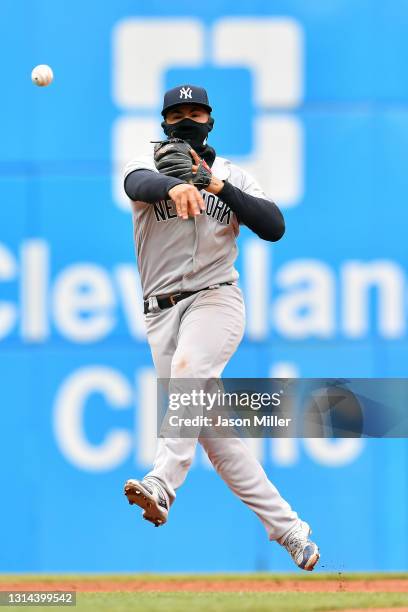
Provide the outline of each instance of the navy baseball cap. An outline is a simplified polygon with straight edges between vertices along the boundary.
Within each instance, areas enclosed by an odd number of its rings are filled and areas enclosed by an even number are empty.
[[[181,85],[167,91],[164,96],[163,107],[161,114],[164,116],[169,109],[182,104],[197,104],[206,108],[210,112],[213,110],[209,104],[208,96],[206,90],[203,88],[188,84],[186,85]]]

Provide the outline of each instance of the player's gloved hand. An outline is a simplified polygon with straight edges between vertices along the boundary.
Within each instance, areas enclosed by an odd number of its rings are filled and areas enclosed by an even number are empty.
[[[204,160],[200,160],[194,173],[193,170],[193,159],[192,154],[193,150],[187,142],[181,139],[174,138],[156,143],[154,149],[154,160],[156,167],[159,172],[168,176],[173,176],[190,183],[200,190],[205,188],[210,184],[212,175],[211,170]]]
[[[203,168],[207,168],[210,175],[210,181],[205,188],[207,192],[217,195],[221,191],[224,186],[224,182],[214,176],[205,161],[201,159],[195,151],[191,148],[191,154],[194,162],[192,167],[193,177],[197,175]]]

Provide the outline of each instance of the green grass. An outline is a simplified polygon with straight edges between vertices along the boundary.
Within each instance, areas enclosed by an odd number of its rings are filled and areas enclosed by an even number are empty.
[[[374,607],[385,607],[389,608],[408,605],[408,594],[379,593],[237,593],[77,593],[77,606],[71,610],[90,611],[109,610],[113,612],[255,612],[319,612],[352,608],[376,609]],[[40,606],[33,609],[51,612],[49,608]],[[50,609],[63,609],[54,607]]]
[[[119,584],[130,581],[137,582],[141,580],[153,583],[164,580],[176,583],[182,581],[207,580],[216,582],[220,580],[232,583],[238,580],[262,580],[279,582],[286,579],[303,581],[328,580],[339,580],[344,581],[385,579],[407,579],[407,593],[391,593],[337,592],[333,593],[291,592],[270,593],[226,592],[141,592],[77,593],[77,604],[75,608],[64,608],[81,611],[90,611],[108,610],[114,612],[305,612],[319,612],[360,608],[367,609],[408,607],[408,574],[399,573],[375,574],[303,574],[299,573],[283,574],[272,574],[264,574],[166,575],[149,574],[127,575],[72,575],[65,574],[57,575],[26,575],[0,575],[0,584],[13,581],[21,583],[39,581],[48,583],[51,591],[53,584],[64,581],[110,580]],[[37,606],[32,610],[48,612],[52,609],[63,610],[60,606],[47,607]]]

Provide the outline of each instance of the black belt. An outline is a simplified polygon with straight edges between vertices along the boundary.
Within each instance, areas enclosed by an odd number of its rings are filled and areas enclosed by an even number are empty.
[[[152,299],[157,300],[157,305],[160,310],[163,310],[175,306],[179,302],[184,299],[201,291],[212,289],[214,289],[220,286],[228,285],[232,285],[232,282],[223,282],[207,287],[194,291],[183,292],[174,294],[166,297],[157,297]],[[149,311],[149,299],[144,302],[144,314],[147,314]]]

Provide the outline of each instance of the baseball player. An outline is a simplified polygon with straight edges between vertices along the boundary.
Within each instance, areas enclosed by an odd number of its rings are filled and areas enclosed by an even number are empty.
[[[237,253],[236,241],[240,224],[246,225],[262,239],[274,242],[283,236],[285,228],[281,212],[250,175],[227,159],[218,156],[206,141],[214,124],[207,94],[203,88],[187,84],[168,90],[164,96],[162,129],[169,140],[156,145],[151,154],[134,159],[125,168],[124,188],[132,203],[135,245],[144,299],[144,308],[147,336],[158,378],[218,379],[243,337],[245,314],[242,294],[237,284],[238,274],[234,266]],[[153,469],[141,480],[127,480],[124,491],[130,503],[143,508],[143,517],[157,526],[166,522],[178,488],[182,485],[194,457],[197,441],[202,445],[216,471],[229,487],[261,520],[269,537],[285,547],[300,568],[312,571],[319,558],[319,548],[309,538],[311,531],[309,525],[298,517],[267,477],[262,467],[241,438],[198,437],[198,439],[159,437]]]

